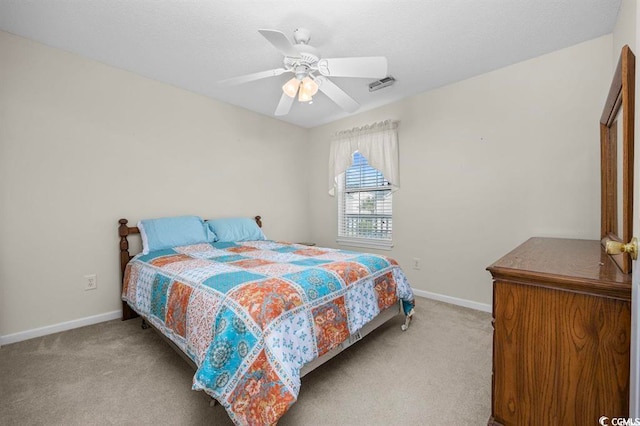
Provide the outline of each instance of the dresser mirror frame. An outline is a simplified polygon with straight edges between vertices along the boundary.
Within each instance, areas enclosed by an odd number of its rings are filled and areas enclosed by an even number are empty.
[[[622,49],[600,121],[601,157],[601,242],[604,247],[607,241],[614,241],[626,243],[631,241],[633,220],[634,138],[635,92],[635,56],[627,44]],[[623,273],[631,273],[631,259],[627,253],[610,255]],[[618,183],[619,170],[621,171],[622,191],[619,191]],[[617,128],[620,118],[622,122],[622,135],[618,134]],[[621,224],[617,223],[621,209]],[[621,148],[622,156],[617,155]],[[620,156],[621,162],[617,161]]]

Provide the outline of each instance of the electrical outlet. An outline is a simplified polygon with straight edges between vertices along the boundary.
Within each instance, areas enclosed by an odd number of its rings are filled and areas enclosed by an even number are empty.
[[[84,290],[93,290],[97,289],[97,276],[96,274],[92,274],[90,275],[85,275],[84,277],[86,281],[85,280],[85,285]]]
[[[420,262],[421,262],[420,258],[413,258],[413,269],[418,270],[420,270]]]

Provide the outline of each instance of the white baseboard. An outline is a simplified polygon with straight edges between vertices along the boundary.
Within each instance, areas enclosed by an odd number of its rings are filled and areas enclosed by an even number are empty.
[[[3,336],[0,336],[0,347],[5,345],[43,336],[68,330],[99,323],[115,319],[121,318],[122,314],[122,310],[118,310],[97,315],[87,317],[29,330],[24,331]]]
[[[492,306],[488,304],[485,304],[464,299],[457,298],[436,293],[420,290],[414,288],[413,291],[415,295],[447,303],[464,307],[485,312],[492,313]]]

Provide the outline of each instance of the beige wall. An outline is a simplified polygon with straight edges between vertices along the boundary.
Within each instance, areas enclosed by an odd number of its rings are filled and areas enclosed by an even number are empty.
[[[622,47],[626,44],[635,52],[636,40],[636,16],[637,0],[622,0],[621,3],[613,33],[613,48],[612,55],[614,63],[614,66],[617,65]]]
[[[307,184],[301,159],[305,157],[308,131],[83,58],[0,32],[0,215],[0,336],[120,309],[117,220],[127,216],[133,223],[142,218],[181,214],[198,214],[207,217],[263,215],[267,237],[289,240],[308,240]],[[99,289],[85,292],[83,275],[96,273]]]
[[[311,130],[310,135],[311,151],[309,200],[311,208],[311,238],[321,245],[336,246],[336,200],[328,195],[326,186],[329,139],[333,132],[386,119],[399,119],[401,189],[394,196],[394,249],[388,253],[405,267],[411,283],[417,290],[484,304],[491,304],[491,279],[485,267],[531,236],[599,238],[599,137],[598,122],[611,77],[612,35],[603,37],[454,84]],[[421,258],[421,270],[411,269],[413,257]]]

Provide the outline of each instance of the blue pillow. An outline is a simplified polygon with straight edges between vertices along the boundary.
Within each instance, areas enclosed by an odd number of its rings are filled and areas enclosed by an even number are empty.
[[[264,234],[257,224],[254,219],[248,218],[227,218],[225,219],[217,219],[209,220],[207,223],[212,232],[217,236],[217,241],[226,242],[244,241],[265,240],[266,238]]]
[[[215,241],[216,236],[209,228],[200,217],[194,216],[181,216],[177,217],[173,217],[143,220],[138,223],[143,245],[143,254],[147,254],[152,251],[187,245],[203,243],[209,243]]]

